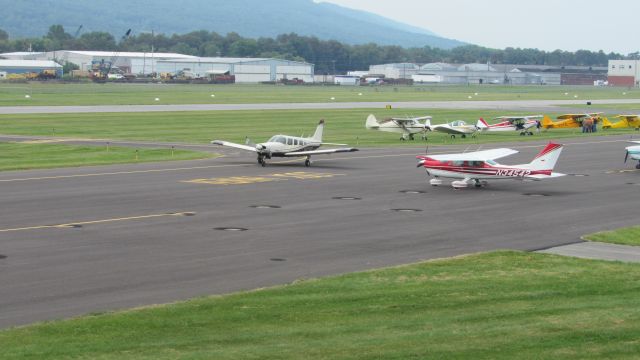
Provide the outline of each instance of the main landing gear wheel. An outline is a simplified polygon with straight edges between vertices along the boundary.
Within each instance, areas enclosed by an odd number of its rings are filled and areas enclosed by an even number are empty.
[[[259,156],[258,159],[258,163],[263,167],[267,166],[266,165],[266,162],[264,158],[265,157]]]
[[[308,167],[311,165],[311,161],[308,159],[306,159],[305,162],[305,166]]]
[[[454,135],[449,136],[452,138],[450,139],[454,139],[457,137]]]
[[[466,138],[466,134],[462,134],[461,136],[462,138]]]
[[[410,140],[414,140],[414,135],[412,134],[410,134],[409,137]]]

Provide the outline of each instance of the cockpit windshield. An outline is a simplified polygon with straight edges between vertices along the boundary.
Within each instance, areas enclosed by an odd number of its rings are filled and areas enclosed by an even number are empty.
[[[284,136],[280,135],[276,135],[272,137],[267,141],[270,142],[275,142],[283,144],[286,144],[286,139]]]
[[[467,124],[464,121],[460,120],[456,120],[451,123],[452,126],[464,126]]]

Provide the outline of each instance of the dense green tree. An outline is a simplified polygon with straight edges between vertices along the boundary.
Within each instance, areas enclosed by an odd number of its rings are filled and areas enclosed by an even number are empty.
[[[360,45],[349,45],[333,40],[321,40],[313,36],[301,36],[295,33],[281,34],[274,38],[261,38],[255,39],[245,38],[234,32],[223,35],[202,30],[178,35],[153,34],[148,32],[133,35],[125,39],[116,40],[113,35],[102,32],[85,33],[77,39],[67,33],[61,25],[52,25],[45,37],[26,39],[10,39],[7,33],[0,29],[0,51],[50,51],[62,49],[139,51],[174,52],[200,56],[270,57],[314,63],[317,73],[343,73],[350,70],[366,70],[373,64],[404,62],[426,63],[433,62],[468,63],[519,64],[568,66],[572,65],[595,66],[606,66],[609,59],[625,59],[621,54],[580,50],[573,52],[558,50],[548,52],[536,49],[508,48],[502,50],[470,45],[462,46],[448,50],[428,46],[408,49],[397,46],[382,46],[372,43]],[[629,54],[626,58],[640,58],[638,53]]]

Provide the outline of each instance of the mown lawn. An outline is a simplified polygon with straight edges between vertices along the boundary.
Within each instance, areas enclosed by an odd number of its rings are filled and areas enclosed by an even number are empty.
[[[300,281],[284,286],[115,313],[99,314],[1,331],[2,359],[177,359],[559,359],[632,359],[640,353],[640,265],[570,258],[544,254],[500,251],[321,279]]]
[[[50,168],[130,163],[143,162],[202,159],[214,156],[213,154],[207,153],[181,150],[141,148],[140,149],[109,146],[87,146],[51,144],[1,143],[0,144],[0,171]]]
[[[226,85],[129,84],[109,83],[105,84],[85,83],[60,84],[52,83],[20,83],[0,82],[0,106],[55,105],[116,105],[139,104],[216,104],[241,103],[342,102],[444,101],[453,100],[472,101],[493,100],[542,100],[583,99],[587,100],[623,98],[628,99],[640,99],[640,90],[586,86],[516,86],[494,85],[425,85],[403,86],[307,86],[257,85],[242,84]]]
[[[299,110],[186,112],[134,113],[46,114],[0,115],[0,134],[51,136],[78,138],[166,141],[193,143],[207,143],[215,139],[225,140],[244,143],[246,136],[257,142],[265,141],[275,134],[302,135],[311,136],[320,118],[326,119],[324,141],[347,143],[353,146],[370,146],[401,145],[408,146],[421,144],[421,140],[399,142],[399,134],[367,130],[364,125],[368,114],[373,113],[379,118],[394,116],[412,116],[433,115],[433,124],[462,119],[474,125],[480,116],[491,122],[494,117],[504,115],[518,115],[512,111],[458,110],[418,110],[396,109],[377,109]],[[579,128],[573,129],[552,129],[533,136],[520,136],[517,132],[483,133],[476,138],[450,140],[448,135],[434,132],[428,133],[428,144],[478,144],[494,142],[566,138],[576,136],[595,136],[605,134],[633,134],[633,129],[616,129],[598,132],[594,134],[581,134]]]
[[[633,227],[624,228],[616,230],[600,232],[584,236],[586,240],[610,243],[626,245],[633,245],[640,246],[640,226],[635,226]]]

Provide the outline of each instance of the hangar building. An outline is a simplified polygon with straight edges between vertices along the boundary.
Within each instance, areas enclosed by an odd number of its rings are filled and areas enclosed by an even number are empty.
[[[308,83],[314,82],[314,65],[309,63],[267,58],[232,58],[217,57],[211,58],[169,59],[157,61],[157,72],[166,72],[175,74],[181,71],[189,71],[196,77],[205,77],[209,74],[224,73],[228,72],[231,75],[235,75],[235,83],[257,83],[262,82],[277,81],[285,79],[290,80],[296,78]]]
[[[609,85],[618,86],[625,86],[627,87],[640,86],[640,60],[609,60],[608,73],[608,81]]]
[[[9,74],[19,74],[34,73],[39,74],[46,70],[55,70],[57,78],[62,76],[62,66],[54,61],[42,60],[0,60],[0,72],[4,73],[3,77]]]

